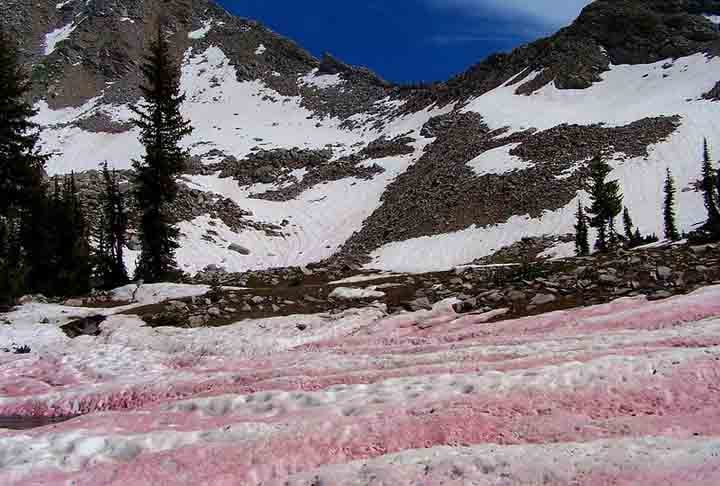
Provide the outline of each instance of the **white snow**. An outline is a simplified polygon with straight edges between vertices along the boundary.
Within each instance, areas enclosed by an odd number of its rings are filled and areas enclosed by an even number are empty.
[[[366,275],[357,275],[349,277],[336,281],[330,282],[331,285],[340,284],[347,284],[365,282],[402,276],[402,274],[398,274],[386,272],[377,273]]]
[[[705,17],[706,18],[713,23],[716,24],[720,25],[720,15],[704,15]]]
[[[65,6],[73,2],[75,0],[66,0],[62,2],[56,4],[56,9],[59,10],[63,8]]]
[[[260,144],[266,149],[278,147],[322,148],[327,144],[339,143],[349,146],[363,139],[363,135],[339,128],[340,120],[324,119],[321,127],[317,127],[318,120],[310,118],[313,113],[300,106],[300,98],[282,96],[259,81],[237,82],[236,71],[220,48],[213,46],[201,53],[187,52],[182,68],[181,86],[189,98],[183,108],[183,114],[194,123],[195,133],[185,141],[189,147],[198,142],[213,141],[213,147],[240,158],[250,153],[250,149]],[[210,149],[206,146],[201,146],[194,152],[203,153]],[[263,99],[266,95],[278,100]]]
[[[538,254],[538,258],[560,259],[575,256],[576,254],[574,240],[569,242],[560,242],[553,246]]]
[[[220,246],[200,238],[210,226],[210,218],[204,216],[179,226],[184,235],[177,255],[185,270],[191,272],[198,271],[212,263],[221,265],[230,271],[241,271],[255,269],[308,264],[331,256],[353,233],[361,228],[362,223],[380,204],[380,198],[387,184],[411,164],[415,155],[374,160],[378,165],[385,168],[385,172],[370,180],[346,179],[325,183],[305,191],[298,198],[284,203],[251,198],[250,194],[257,191],[257,187],[240,188],[233,179],[222,179],[217,176],[190,176],[191,187],[228,197],[253,214],[252,219],[259,222],[279,224],[285,219],[291,223],[283,229],[284,237],[269,237],[263,232],[249,229],[236,234],[219,221],[211,228],[219,234]],[[245,257],[226,248],[232,243],[239,244],[251,250],[251,255]]]
[[[203,20],[202,27],[196,30],[192,31],[188,33],[188,38],[191,39],[196,40],[204,38],[208,32],[212,29],[213,21],[212,19],[204,21]]]
[[[114,167],[120,169],[130,168],[131,160],[142,157],[144,150],[138,140],[138,134],[136,130],[120,133],[88,132],[78,127],[69,125],[72,122],[99,112],[108,116],[112,119],[121,122],[131,120],[132,114],[126,105],[113,106],[109,105],[100,105],[100,96],[88,101],[80,107],[51,110],[43,99],[34,106],[39,112],[32,120],[44,126],[40,136],[43,149],[53,155],[47,165],[49,175],[68,173],[72,170],[79,171],[97,169],[100,163],[106,160]]]
[[[136,21],[128,17],[121,17],[120,20],[120,22],[129,22],[134,24],[135,22]]]
[[[256,50],[255,53],[257,55],[261,55],[265,53],[267,49],[263,44],[260,44]]]
[[[368,268],[411,273],[420,273],[428,271],[442,271],[468,263],[475,259],[492,254],[504,247],[508,246],[525,237],[535,237],[545,235],[564,234],[572,232],[577,199],[566,207],[555,211],[545,211],[542,217],[534,220],[528,216],[513,216],[507,222],[497,225],[486,227],[473,226],[462,231],[434,236],[416,238],[400,242],[392,242],[371,253],[372,262],[365,266]]]
[[[51,32],[45,35],[45,47],[44,54],[49,55],[53,53],[57,45],[61,42],[68,39],[73,32],[77,27],[80,24],[72,22]]]
[[[384,297],[386,293],[374,289],[376,287],[363,288],[337,287],[327,296],[331,299],[348,300],[371,299]]]
[[[467,163],[472,167],[475,173],[480,176],[490,174],[496,174],[500,175],[512,172],[516,170],[523,170],[531,168],[535,165],[525,161],[515,156],[510,155],[510,151],[520,145],[518,144],[511,144],[487,151]]]
[[[303,84],[315,87],[321,89],[340,85],[344,83],[344,81],[339,74],[331,75],[326,74],[321,76],[317,74],[318,69],[315,69],[298,79]]]
[[[130,284],[113,290],[112,295],[115,300],[132,302],[147,305],[158,303],[166,300],[205,295],[211,288],[205,285],[197,285],[166,283],[161,284],[141,284],[143,285]]]

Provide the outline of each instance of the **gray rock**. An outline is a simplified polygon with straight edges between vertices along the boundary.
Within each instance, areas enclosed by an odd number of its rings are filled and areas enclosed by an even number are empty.
[[[672,269],[668,267],[664,266],[658,266],[657,269],[657,275],[659,279],[664,280],[668,280],[672,277],[673,273]]]
[[[432,308],[432,305],[428,297],[423,297],[412,300],[408,304],[413,311],[422,310],[426,310]]]
[[[250,299],[254,304],[259,305],[265,302],[265,297],[259,296],[255,296]]]
[[[531,305],[539,306],[548,304],[556,301],[557,299],[555,295],[549,294],[536,294],[531,301]]]
[[[32,303],[40,303],[44,304],[49,302],[46,297],[40,294],[34,295],[28,295],[22,296],[19,300],[18,298],[18,303],[22,305]]]
[[[517,290],[512,290],[506,294],[509,301],[514,302],[519,302],[527,300],[527,296],[524,292]]]
[[[188,309],[188,305],[186,303],[179,301],[172,301],[167,304],[170,310],[175,311],[184,311]]]
[[[620,280],[619,278],[614,275],[607,273],[603,273],[599,275],[598,279],[601,284],[606,285],[613,285],[617,284]]]
[[[188,323],[189,327],[194,328],[198,328],[204,326],[206,322],[205,317],[196,315],[197,316],[190,316],[188,320]]]
[[[671,292],[663,290],[659,290],[661,291],[657,291],[652,294],[648,296],[648,300],[651,301],[666,299],[672,297],[673,295]]]
[[[140,251],[142,248],[142,243],[139,236],[140,235],[134,234],[128,238],[126,244],[128,248],[129,249],[133,251]]]
[[[242,255],[249,255],[251,254],[250,250],[241,245],[240,245],[236,243],[233,243],[229,245],[228,249]]]
[[[212,308],[207,309],[206,313],[210,316],[215,317],[220,317],[222,314],[221,310],[219,308],[215,307],[210,307]]]
[[[491,291],[485,298],[490,301],[496,303],[500,302],[501,301],[505,298],[502,292],[497,290],[495,291]]]
[[[226,273],[226,269],[223,267],[219,265],[213,264],[211,264],[206,266],[203,270],[203,272],[212,274],[215,273]]]

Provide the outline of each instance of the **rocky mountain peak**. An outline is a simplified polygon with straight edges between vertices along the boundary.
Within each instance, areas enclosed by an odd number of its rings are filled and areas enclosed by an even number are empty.
[[[18,38],[24,60],[31,68],[35,100],[44,99],[52,109],[79,106],[91,99],[100,98],[103,103],[120,104],[137,101],[139,94],[139,68],[145,51],[154,36],[157,23],[162,20],[170,34],[178,62],[183,62],[188,53],[200,54],[212,46],[219,47],[235,70],[238,81],[260,81],[283,96],[302,96],[312,108],[325,104],[313,100],[318,94],[297,79],[320,67],[341,74],[350,93],[357,84],[362,92],[360,108],[382,96],[389,84],[366,68],[356,68],[328,56],[322,62],[292,41],[272,31],[256,21],[232,15],[212,0],[168,0],[163,2],[146,0],[9,0],[0,7],[0,25]],[[356,111],[344,106],[340,114],[348,116]]]
[[[340,74],[344,79],[364,82],[381,87],[388,88],[393,85],[385,80],[369,69],[365,67],[352,66],[343,62],[329,53],[325,53],[318,69],[318,74],[326,74],[331,75]]]

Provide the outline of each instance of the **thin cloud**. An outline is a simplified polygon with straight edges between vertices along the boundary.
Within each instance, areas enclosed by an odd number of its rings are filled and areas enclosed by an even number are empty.
[[[432,36],[428,40],[432,43],[438,45],[444,45],[463,44],[479,42],[513,42],[519,40],[520,36],[506,35],[500,35],[496,36],[490,35],[462,34],[437,34]]]
[[[559,27],[570,23],[585,6],[593,0],[566,0],[562,1],[554,0],[425,0],[429,5],[440,8],[461,10],[465,13],[482,17],[502,17],[515,20],[525,20],[546,27]]]

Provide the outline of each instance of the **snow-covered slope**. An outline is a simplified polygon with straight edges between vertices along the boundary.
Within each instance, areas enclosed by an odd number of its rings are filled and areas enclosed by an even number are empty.
[[[662,234],[662,190],[667,168],[671,169],[678,188],[678,223],[681,231],[691,231],[706,215],[700,194],[689,189],[698,180],[702,156],[703,138],[707,138],[711,147],[717,147],[716,155],[720,155],[720,103],[701,98],[720,78],[720,58],[698,55],[646,65],[612,66],[600,82],[587,89],[577,90],[559,90],[550,84],[530,96],[516,95],[514,86],[505,85],[471,101],[464,109],[480,113],[492,130],[509,126],[513,132],[534,128],[545,130],[564,123],[584,125],[603,123],[609,126],[621,126],[643,118],[661,115],[681,115],[681,127],[666,141],[651,148],[649,157],[629,158],[620,152],[610,156],[614,170],[610,177],[619,180],[624,193],[624,201],[642,232]],[[500,248],[524,237],[572,233],[577,199],[565,207],[535,219],[519,216],[493,227],[471,228],[461,232],[389,244],[374,253],[373,267],[405,271],[448,268],[492,253]],[[512,171],[523,167],[523,161],[508,154],[509,146],[484,153],[479,158],[469,162],[476,172]],[[580,194],[579,198],[587,204],[587,196]]]
[[[85,310],[34,303],[6,316],[10,324],[0,326],[0,341],[31,343],[32,354],[0,353],[0,416],[84,415],[60,424],[23,431],[0,431],[0,483],[8,485],[73,484],[179,484],[308,485],[327,484],[508,484],[591,485],[718,484],[720,444],[718,393],[720,365],[720,287],[709,287],[688,295],[651,303],[641,298],[625,298],[609,304],[490,324],[491,314],[456,315],[448,306],[387,317],[375,306],[332,315],[296,316],[244,321],[227,327],[198,329],[150,328],[134,316],[113,315],[103,324],[100,336],[69,339],[55,326],[70,314]],[[153,291],[176,296],[195,293],[194,288],[157,288]],[[37,324],[37,316],[47,317],[48,324]]]
[[[383,168],[371,177],[345,176],[316,180],[287,200],[258,199],[256,195],[288,187],[285,179],[240,186],[234,179],[206,171],[183,177],[189,187],[232,199],[242,209],[252,212],[250,222],[275,225],[283,236],[270,236],[256,227],[236,231],[207,214],[181,223],[182,239],[178,257],[182,268],[193,273],[212,263],[233,271],[319,262],[341,250],[370,254],[369,267],[405,271],[440,270],[490,255],[524,237],[561,236],[571,233],[576,203],[588,198],[580,191],[539,215],[536,202],[518,206],[490,224],[452,223],[465,210],[460,203],[447,216],[449,231],[436,221],[429,227],[410,218],[393,224],[420,228],[421,237],[384,237],[384,229],[363,224],[398,190],[392,183],[422,158],[439,134],[422,129],[431,118],[446,114],[479,113],[489,130],[499,130],[484,151],[469,153],[461,163],[467,170],[457,179],[497,177],[496,182],[535,170],[549,170],[543,177],[553,177],[573,188],[586,160],[576,160],[572,167],[554,172],[535,160],[526,160],[510,152],[522,147],[527,129],[548,130],[563,124],[623,126],[648,118],[679,115],[679,127],[668,137],[647,145],[647,158],[612,153],[613,177],[620,180],[629,210],[643,233],[661,233],[662,182],[666,168],[672,169],[678,188],[679,229],[690,230],[705,217],[702,200],[692,186],[699,176],[702,137],[720,150],[720,102],[702,98],[720,79],[720,61],[703,53],[648,64],[614,65],[587,89],[558,89],[552,82],[527,95],[517,93],[518,83],[506,83],[479,96],[443,101],[441,105],[412,104],[413,99],[357,78],[366,71],[338,71],[336,64],[319,65],[305,54],[293,52],[305,64],[292,74],[273,36],[252,23],[234,24],[228,13],[197,14],[181,39],[188,44],[182,55],[182,88],[188,95],[183,111],[196,130],[184,143],[203,166],[231,157],[240,160],[263,149],[332,149],[331,165],[349,156],[361,159],[357,166]],[[142,154],[127,102],[112,102],[123,80],[106,81],[104,88],[77,106],[60,108],[47,99],[39,99],[36,121],[44,127],[42,138],[44,148],[54,154],[47,166],[50,175],[93,169],[106,159],[116,168],[126,168]],[[376,139],[409,136],[411,150],[400,155],[370,155],[362,150]],[[48,32],[46,48],[66,44],[83,33],[55,27]],[[248,50],[241,53],[221,36],[228,32],[244,41]],[[456,180],[438,180],[436,198],[458,186]],[[343,246],[354,233],[359,240],[372,233],[366,245]],[[427,194],[413,192],[405,181],[404,191],[420,205]],[[527,84],[549,72],[540,68],[522,81]],[[250,251],[247,256],[228,248],[235,242]],[[123,23],[121,28],[139,28],[140,19]],[[571,246],[560,243],[554,254],[567,252]],[[307,178],[308,166],[292,174]],[[218,234],[216,238],[206,238],[208,229]],[[128,252],[131,267],[134,252]],[[485,220],[481,211],[476,220]]]

